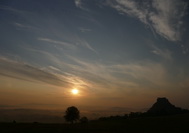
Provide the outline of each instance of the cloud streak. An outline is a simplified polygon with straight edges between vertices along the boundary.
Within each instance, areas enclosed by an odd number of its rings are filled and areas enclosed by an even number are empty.
[[[39,41],[44,41],[44,42],[56,44],[61,45],[70,49],[76,49],[76,46],[72,44],[65,42],[60,41],[47,38],[38,38]]]
[[[158,56],[162,57],[162,58],[170,61],[173,60],[171,51],[167,50],[168,49],[163,50],[158,48],[159,47],[153,46],[154,50],[151,52]]]
[[[109,5],[117,10],[121,13],[123,13],[136,18],[138,19],[145,24],[149,26],[158,34],[168,40],[173,41],[177,41],[181,40],[181,30],[183,22],[182,19],[186,14],[187,3],[183,1],[179,0],[158,0],[146,1],[128,0],[110,0]]]
[[[5,11],[10,11],[21,14],[25,13],[25,11],[19,10],[8,6],[4,6],[0,5],[0,9],[7,10]]]
[[[76,7],[81,8],[82,10],[83,6],[82,8],[82,4],[81,0],[75,0],[75,3]]]
[[[80,45],[87,48],[97,54],[99,53],[85,40],[78,37],[77,41],[78,41]]]
[[[108,65],[100,63],[92,63],[83,61],[73,57],[71,58],[78,64],[76,65],[70,65],[70,68],[73,69],[72,73],[77,72],[78,76],[83,78],[83,79],[93,85],[90,86],[99,86],[101,89],[103,85],[104,86],[103,88],[121,89],[122,88],[140,88],[140,86],[152,87],[156,86],[165,86],[169,83],[167,82],[166,82],[168,77],[166,71],[166,69],[161,64],[150,62],[141,62],[130,64],[116,64]],[[152,75],[156,75],[155,77]]]
[[[97,54],[99,53],[87,42],[87,41],[83,39],[78,36],[74,36],[76,37],[72,40],[70,40],[71,43],[61,41],[48,38],[42,38],[40,37],[36,40],[42,41],[47,43],[56,44],[63,46],[69,49],[74,50],[78,49],[79,48],[75,45],[79,44],[79,45],[84,47],[91,51],[92,51]]]
[[[87,9],[86,7],[83,1],[84,0],[75,0],[74,3],[75,1],[75,5],[76,7],[81,9],[85,11],[89,11],[88,7]]]
[[[0,75],[3,76],[24,80],[34,82],[41,82],[53,85],[60,86],[67,86],[68,84],[67,82],[62,80],[59,76],[45,71],[41,70],[40,69],[27,64],[10,60],[6,58],[0,58]]]

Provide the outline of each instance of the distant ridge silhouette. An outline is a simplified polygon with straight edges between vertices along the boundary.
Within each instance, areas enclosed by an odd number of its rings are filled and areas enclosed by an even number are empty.
[[[188,113],[189,111],[189,110],[178,108],[180,107],[175,107],[174,105],[170,103],[168,99],[164,97],[160,98],[157,98],[156,104],[155,102],[152,107],[147,111],[148,114],[155,115],[166,115],[175,114]]]

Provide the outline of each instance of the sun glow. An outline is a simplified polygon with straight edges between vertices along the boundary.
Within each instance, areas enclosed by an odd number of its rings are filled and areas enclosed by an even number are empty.
[[[71,90],[72,94],[76,95],[77,94],[78,94],[79,91],[77,89],[73,89]]]

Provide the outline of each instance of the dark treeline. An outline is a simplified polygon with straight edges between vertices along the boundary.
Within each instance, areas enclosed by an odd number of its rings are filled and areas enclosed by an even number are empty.
[[[97,120],[103,121],[110,120],[120,120],[131,119],[135,118],[148,117],[163,116],[172,115],[181,114],[185,114],[189,113],[189,110],[185,109],[182,109],[178,110],[178,112],[175,112],[169,113],[165,111],[164,113],[164,111],[155,113],[141,112],[130,112],[129,114],[121,115],[123,116],[119,115],[105,117],[101,117]]]

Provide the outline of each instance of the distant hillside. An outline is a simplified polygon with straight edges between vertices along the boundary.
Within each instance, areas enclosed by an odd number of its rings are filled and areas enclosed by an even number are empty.
[[[49,123],[63,123],[64,121],[63,117],[64,112],[60,110],[47,110],[31,109],[0,109],[0,122],[10,122],[15,121],[19,123],[19,122],[28,123],[32,122]]]
[[[183,109],[179,108],[181,107],[176,107],[172,104],[171,104],[167,98],[157,98],[156,104],[155,102],[152,107],[147,111],[148,114],[157,115],[163,115],[176,114],[189,113],[189,110]]]

